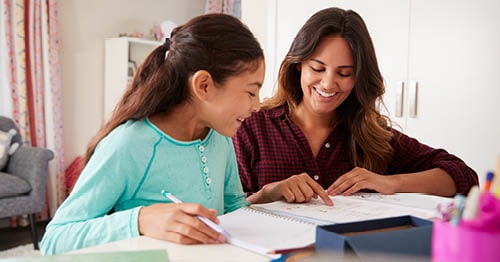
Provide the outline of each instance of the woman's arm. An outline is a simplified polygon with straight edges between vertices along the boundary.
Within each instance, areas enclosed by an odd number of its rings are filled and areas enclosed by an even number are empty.
[[[449,174],[442,169],[436,168],[424,171],[413,173],[389,175],[383,175],[377,174],[366,169],[357,167],[342,176],[333,183],[327,190],[328,194],[333,195],[343,194],[344,195],[349,195],[362,190],[373,190],[380,193],[389,194],[405,192],[415,192],[443,196],[453,196],[457,193],[455,183]]]
[[[435,149],[419,142],[415,139],[394,130],[394,136],[391,142],[394,151],[394,155],[388,166],[387,174],[378,174],[365,169],[357,167],[343,175],[332,184],[326,191],[330,194],[350,194],[365,189],[374,190],[381,193],[412,192],[417,192],[445,196],[451,196],[457,193],[467,194],[471,187],[478,184],[478,179],[477,174],[460,159],[444,150],[445,149]]]

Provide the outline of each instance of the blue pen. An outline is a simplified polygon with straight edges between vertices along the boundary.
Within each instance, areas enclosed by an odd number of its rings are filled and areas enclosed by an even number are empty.
[[[230,238],[230,234],[225,230],[221,227],[209,219],[205,217],[197,215],[196,218],[198,219],[214,230],[220,233],[225,236],[225,237],[228,242]],[[183,202],[172,194],[162,189],[161,194],[170,200],[174,203],[181,203]]]
[[[486,177],[484,185],[484,192],[489,192],[491,187],[491,185],[494,175],[494,173],[490,171],[488,171],[486,175]]]

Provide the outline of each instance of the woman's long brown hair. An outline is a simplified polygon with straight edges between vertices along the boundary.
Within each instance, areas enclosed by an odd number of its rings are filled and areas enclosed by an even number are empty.
[[[279,72],[277,93],[263,103],[262,108],[273,108],[286,105],[291,115],[303,98],[303,94],[300,82],[301,73],[297,70],[297,65],[312,55],[321,39],[327,36],[339,36],[344,38],[349,44],[354,57],[356,79],[354,88],[351,94],[337,110],[340,121],[345,121],[350,133],[349,148],[352,160],[355,166],[363,167],[376,172],[384,173],[393,154],[393,150],[390,143],[393,134],[390,129],[391,121],[385,116],[381,115],[378,109],[378,103],[383,103],[381,98],[385,91],[383,79],[379,69],[372,41],[363,19],[355,11],[336,8],[329,8],[319,11],[309,18],[297,34],[286,56],[281,64]]]

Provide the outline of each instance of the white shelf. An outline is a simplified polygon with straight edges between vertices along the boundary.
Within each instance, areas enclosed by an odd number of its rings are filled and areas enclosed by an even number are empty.
[[[118,37],[114,38],[107,38],[105,41],[105,48],[104,97],[104,119],[107,119],[126,89],[129,81],[129,61],[134,61],[137,67],[139,66],[151,51],[162,44],[162,42],[140,38],[126,37]]]
[[[164,43],[159,41],[147,39],[142,38],[126,37],[119,37],[119,39],[125,39],[130,43],[134,43],[153,46],[158,46],[163,44]]]

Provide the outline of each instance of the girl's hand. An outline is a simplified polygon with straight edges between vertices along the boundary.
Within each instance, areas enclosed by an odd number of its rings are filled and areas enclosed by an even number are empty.
[[[397,182],[398,176],[385,176],[377,174],[368,170],[364,168],[355,167],[355,168],[341,176],[326,190],[329,195],[338,195],[340,194],[348,196],[361,190],[374,190],[380,193],[387,194],[391,194],[395,193],[396,184]]]
[[[224,243],[226,240],[224,236],[212,229],[196,217],[197,215],[205,217],[218,224],[218,221],[215,210],[208,209],[199,204],[185,203],[179,204],[156,204],[141,208],[139,212],[138,225],[140,234],[163,240],[184,244],[194,244],[207,243],[211,244],[218,243]]]
[[[260,203],[271,202],[283,199],[290,203],[301,203],[308,202],[313,198],[317,198],[318,196],[324,201],[326,205],[334,205],[324,189],[306,173],[302,173],[298,175],[294,175],[284,180],[267,184],[260,191],[249,197],[249,201],[253,203]]]

